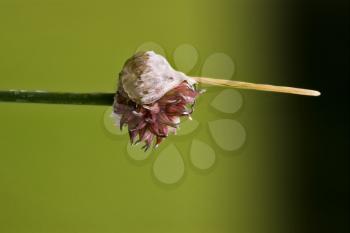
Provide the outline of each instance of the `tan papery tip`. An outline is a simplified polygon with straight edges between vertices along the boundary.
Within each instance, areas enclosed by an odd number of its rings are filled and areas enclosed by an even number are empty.
[[[205,84],[209,85],[220,86],[231,88],[246,89],[262,91],[274,92],[292,94],[310,96],[320,96],[321,94],[319,91],[307,89],[291,87],[283,86],[279,86],[267,84],[260,84],[245,82],[228,80],[203,77],[188,77],[194,79],[196,82]]]

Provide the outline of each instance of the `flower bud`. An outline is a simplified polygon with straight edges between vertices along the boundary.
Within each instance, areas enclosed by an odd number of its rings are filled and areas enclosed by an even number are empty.
[[[185,116],[189,117],[193,111],[193,107],[196,98],[199,94],[194,85],[195,81],[187,76],[183,73],[173,69],[163,56],[156,54],[152,51],[147,52],[139,52],[127,60],[119,76],[119,84],[114,103],[114,113],[118,116],[120,128],[127,124],[131,143],[145,142],[144,147],[146,151],[155,140],[155,147],[165,138],[169,135],[169,132],[175,132],[180,122],[180,117]]]

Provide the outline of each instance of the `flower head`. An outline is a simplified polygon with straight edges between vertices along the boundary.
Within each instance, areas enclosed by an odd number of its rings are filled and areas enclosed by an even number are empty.
[[[195,87],[195,82],[184,74],[173,69],[165,58],[152,52],[141,52],[136,54],[128,60],[127,60],[119,77],[119,85],[118,90],[115,96],[114,106],[114,112],[119,118],[120,128],[127,125],[131,143],[145,142],[144,149],[148,150],[154,140],[156,148],[169,134],[169,132],[175,133],[180,121],[180,116],[188,116],[190,119],[196,97],[200,94]]]

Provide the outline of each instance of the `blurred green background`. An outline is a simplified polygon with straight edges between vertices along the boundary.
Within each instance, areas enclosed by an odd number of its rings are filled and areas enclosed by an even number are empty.
[[[206,173],[195,171],[188,162],[188,140],[197,136],[208,140],[207,144],[215,146],[205,131],[182,138],[171,137],[160,149],[164,148],[169,141],[176,142],[185,162],[185,176],[179,184],[167,186],[157,183],[152,176],[152,167],[156,154],[151,155],[146,163],[133,163],[126,154],[127,136],[118,137],[108,134],[102,123],[106,107],[0,103],[0,232],[12,233],[76,233],[191,232],[226,232],[251,233],[296,232],[294,209],[298,207],[289,197],[291,193],[296,201],[298,193],[291,183],[287,184],[285,175],[293,162],[289,157],[299,149],[292,146],[299,132],[285,132],[298,126],[299,122],[288,105],[289,96],[243,91],[244,105],[238,115],[217,114],[211,117],[236,119],[245,127],[247,134],[246,144],[241,150],[230,153],[218,150],[215,168]],[[170,61],[175,48],[184,43],[193,45],[199,51],[199,62],[191,74],[198,74],[202,64],[210,54],[221,52],[228,54],[234,60],[236,68],[234,79],[245,81],[296,85],[284,72],[278,21],[279,11],[270,5],[272,1],[237,0],[203,1],[196,0],[162,1],[134,1],[0,0],[0,89],[38,89],[52,91],[92,91],[115,92],[117,75],[126,59],[132,55],[138,46],[148,41],[156,42],[163,47]],[[203,125],[210,108],[198,108],[194,115]],[[201,103],[210,102],[209,97],[203,96]]]

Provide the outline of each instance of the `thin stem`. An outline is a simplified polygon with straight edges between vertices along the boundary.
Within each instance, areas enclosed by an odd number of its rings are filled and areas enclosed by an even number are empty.
[[[59,104],[87,105],[99,105],[112,106],[114,99],[114,93],[82,93],[60,92],[54,92],[36,91],[14,90],[10,90],[8,91],[0,91],[0,102],[6,102],[29,103],[36,103]]]
[[[266,91],[284,93],[301,95],[312,96],[319,96],[321,93],[318,91],[306,89],[291,87],[262,84],[258,84],[246,82],[227,80],[220,79],[216,79],[204,77],[189,77],[200,83],[219,86],[228,87],[230,88],[249,89],[253,90]]]

